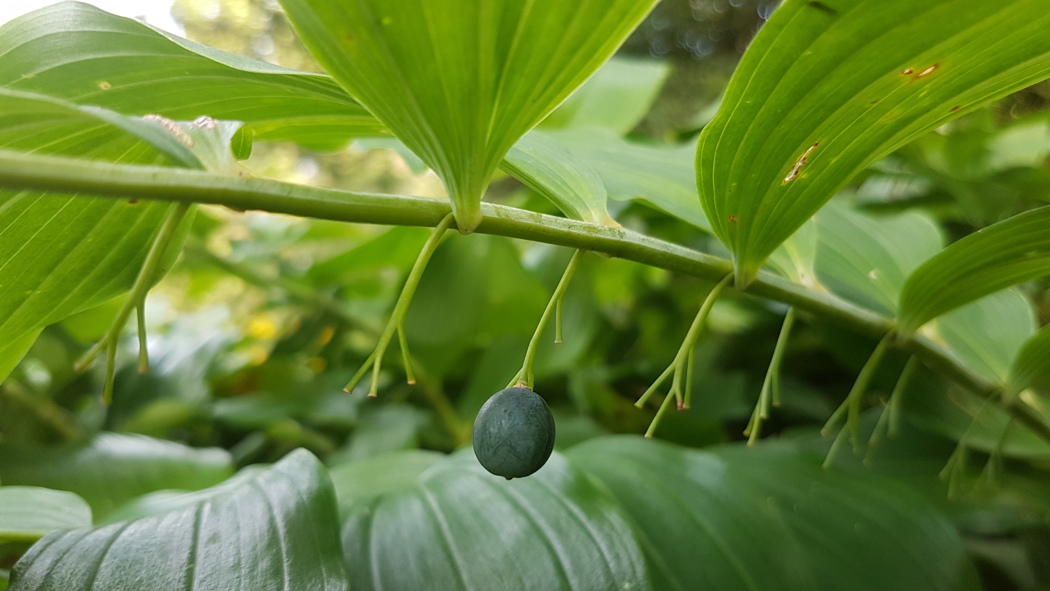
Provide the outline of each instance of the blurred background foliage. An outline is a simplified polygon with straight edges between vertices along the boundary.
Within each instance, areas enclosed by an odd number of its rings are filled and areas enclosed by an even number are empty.
[[[484,401],[513,377],[538,319],[571,253],[564,249],[491,236],[448,237],[426,270],[406,322],[418,384],[406,385],[398,354],[388,354],[377,401],[341,388],[368,356],[428,229],[363,226],[203,207],[196,218],[181,260],[151,294],[146,309],[152,372],[138,374],[133,326],[120,353],[113,407],[99,405],[103,368],[76,374],[72,362],[107,329],[120,300],[49,327],[0,390],[0,444],[14,449],[87,439],[104,430],[229,449],[237,466],[277,460],[295,447],[306,447],[331,464],[411,447],[449,451],[468,443],[473,416]],[[536,365],[536,387],[557,415],[559,448],[605,433],[642,433],[655,412],[632,405],[672,357],[709,284],[625,261],[588,254],[564,301],[565,344],[553,345],[553,332],[545,336]],[[950,239],[1050,200],[1050,81],[957,120],[873,166],[839,198],[875,215],[917,210],[937,218]],[[1050,454],[1036,442],[1005,458],[995,486],[977,486],[996,454],[988,449],[969,454],[970,483],[949,500],[947,484],[937,478],[973,415],[943,419],[951,388],[928,375],[912,389],[949,393],[911,399],[905,431],[867,459],[843,454],[846,468],[882,472],[914,485],[955,517],[990,589],[1050,588]],[[665,0],[626,44],[617,58],[651,73],[624,84],[642,110],[626,114],[628,141],[664,150],[688,145],[709,118],[742,50],[777,3],[770,0]],[[708,332],[697,347],[693,409],[668,415],[656,437],[695,447],[742,439],[780,329],[784,307],[757,298],[728,296],[716,303]],[[875,344],[814,317],[796,324],[783,364],[783,402],[763,432],[826,450],[816,430],[840,403]],[[441,183],[390,140],[358,142],[337,153],[314,153],[286,144],[257,144],[245,166],[255,175],[356,190],[441,196]],[[317,71],[273,0],[176,0],[173,13],[193,40],[292,68]],[[626,190],[609,208],[623,226],[709,252],[721,252],[714,239]],[[509,177],[494,182],[489,200],[556,214],[550,204]],[[878,372],[867,401],[877,408],[887,399],[905,359],[891,356]],[[1050,321],[1050,294],[1045,281],[1023,286],[1042,325]],[[622,99],[615,94],[587,98],[616,111]],[[544,127],[563,128],[572,117],[561,112]],[[691,154],[682,161],[691,176]]]

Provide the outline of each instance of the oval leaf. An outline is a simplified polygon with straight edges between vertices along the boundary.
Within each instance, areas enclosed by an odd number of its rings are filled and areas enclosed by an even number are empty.
[[[709,451],[695,451],[636,437],[594,439],[577,446],[567,454],[573,465],[598,479],[615,496],[637,530],[651,567],[653,588],[664,590],[718,589],[723,591],[760,589],[953,590],[979,588],[960,539],[951,523],[904,486],[891,480],[822,469],[820,457],[778,445],[762,445],[753,449],[734,444]]]
[[[557,453],[534,476],[508,481],[485,472],[468,449],[434,463],[414,451],[344,466],[336,482],[344,515],[343,542],[353,590],[418,588],[423,580],[430,589],[487,591],[494,589],[578,590],[649,589],[639,547],[616,506]],[[369,486],[377,472],[399,475]]]
[[[550,113],[605,62],[652,7],[657,0],[610,0],[505,2],[501,0],[352,0],[336,3],[325,0],[281,0],[287,15],[311,53],[331,74],[442,178],[451,198],[460,231],[471,232],[481,220],[480,200],[499,162],[518,139]]]
[[[249,470],[212,489],[187,495],[183,505],[170,498],[164,513],[87,529],[51,534],[32,547],[13,569],[10,591],[67,591],[75,589],[140,589],[182,591],[225,589],[346,590],[347,580],[340,554],[334,492],[322,465],[308,452],[298,449],[267,470]]]
[[[909,335],[931,319],[972,301],[1015,284],[1050,274],[1050,205],[1026,212],[982,229],[954,243],[919,267],[908,278],[902,291],[900,301],[900,332]]]
[[[727,89],[718,115],[704,130],[699,141],[696,164],[701,201],[715,232],[733,254],[739,287],[754,279],[765,258],[859,171],[878,158],[961,113],[1050,76],[1050,14],[1044,0],[1014,0],[990,3],[983,0],[931,0],[920,3],[909,0],[787,0],[774,12],[744,56]]]

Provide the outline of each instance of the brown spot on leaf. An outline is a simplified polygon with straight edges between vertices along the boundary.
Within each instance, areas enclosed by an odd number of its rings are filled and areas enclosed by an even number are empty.
[[[901,70],[901,75],[908,76],[912,75],[914,73],[914,69],[909,67],[902,71]]]
[[[928,75],[932,73],[939,67],[939,63],[936,63],[926,68],[916,75],[916,78],[920,78]]]
[[[801,155],[794,165],[792,169],[782,182],[783,185],[797,178],[799,175],[803,166],[807,163],[808,156],[813,152],[813,150],[819,146],[819,142],[815,142]]]
[[[961,107],[957,105],[958,106],[953,106],[950,110],[950,112],[954,112],[960,109]]]

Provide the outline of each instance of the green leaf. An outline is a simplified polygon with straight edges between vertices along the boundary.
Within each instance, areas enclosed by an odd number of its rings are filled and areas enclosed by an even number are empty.
[[[554,139],[540,131],[534,131],[525,135],[508,153],[502,162],[501,168],[549,200],[568,217],[602,225],[616,227],[620,225],[610,217],[606,206],[607,196],[605,184],[596,170],[584,161],[574,159],[571,154]]]
[[[837,295],[879,313],[895,315],[900,291],[910,273],[942,248],[943,238],[937,225],[931,218],[923,214],[912,212],[895,215],[871,215],[856,210],[840,202],[831,201],[815,215],[818,244],[815,261],[815,271],[819,281]]]
[[[407,450],[388,453],[345,463],[331,468],[330,473],[341,508],[352,509],[355,505],[368,502],[385,494],[413,488],[418,478],[427,470],[445,459],[445,455],[437,452],[418,450]]]
[[[544,132],[549,138],[565,147],[574,158],[573,165],[592,167],[602,177],[609,197],[621,201],[643,201],[672,216],[709,232],[710,227],[696,198],[696,186],[693,165],[694,148],[691,144],[677,145],[650,145],[627,141],[605,128],[559,130]]]
[[[739,287],[750,283],[769,254],[857,173],[873,161],[957,115],[1050,76],[1050,14],[1043,0],[1013,0],[991,3],[981,0],[931,0],[918,4],[910,0],[787,0],[776,10],[749,47],[727,89],[719,113],[700,135],[696,162],[701,201],[716,234],[733,254]]]
[[[557,453],[534,476],[508,481],[484,472],[468,448],[440,461],[412,451],[339,467],[336,483],[344,518],[343,546],[353,589],[416,589],[424,581],[427,588],[444,590],[541,589],[578,590],[649,589],[640,550],[618,507]],[[379,479],[382,473],[393,473],[394,477]]]
[[[430,452],[402,452],[340,466],[333,473],[344,518],[343,543],[355,589],[410,588],[422,580],[439,589],[618,589],[631,587],[661,589],[835,589],[880,590],[977,589],[977,580],[954,526],[906,486],[888,479],[821,469],[821,457],[782,445],[728,446],[702,452],[640,438],[619,436],[592,439],[552,458],[535,476],[508,482],[485,473],[466,449],[446,459]]]
[[[1045,325],[1036,334],[1027,340],[1015,358],[1010,370],[1008,383],[1010,393],[1016,394],[1030,388],[1045,392],[1050,392],[1050,325]]]
[[[1003,409],[935,374],[931,371],[922,370],[914,375],[901,403],[901,412],[908,420],[925,430],[943,435],[955,441],[965,440],[966,446],[986,453],[1001,452],[1004,456],[1040,462],[1050,461],[1050,444],[1041,436],[1016,421]]]
[[[282,6],[308,49],[331,74],[442,178],[450,195],[460,231],[471,232],[481,220],[480,201],[494,171],[514,143],[549,114],[605,62],[654,5],[656,0],[611,0],[506,2],[493,0],[357,0],[335,3],[324,0],[282,0]]]
[[[1050,205],[1020,214],[982,229],[954,243],[919,267],[909,277],[901,293],[900,306],[900,332],[910,334],[930,320],[967,303],[1015,284],[1050,274]]]
[[[30,543],[53,531],[91,526],[91,510],[87,503],[77,495],[67,492],[35,487],[3,486],[0,490],[0,545],[13,542]]]
[[[572,464],[598,480],[618,501],[636,529],[650,565],[653,588],[662,590],[715,589],[823,589],[880,590],[978,589],[978,583],[955,527],[912,491],[891,480],[822,469],[820,457],[782,446],[764,444],[752,449],[737,444],[700,452],[636,437],[595,438],[575,447],[567,455]]]
[[[130,287],[162,222],[174,206],[164,203],[82,198],[52,193],[0,191],[0,322],[0,366],[8,367],[25,353],[24,340],[46,326],[111,299]],[[4,108],[0,116],[0,147],[32,152],[76,156],[94,160],[147,164],[176,164],[200,166],[200,161],[191,149],[158,124],[94,108],[83,107],[37,95],[0,89]],[[169,252],[178,254],[177,243]]]
[[[118,17],[83,3],[64,2],[21,16],[0,28],[0,86],[40,93],[78,103],[96,105],[131,115],[158,114],[174,120],[193,120],[202,115],[245,122],[256,139],[291,140],[316,149],[343,148],[352,137],[385,133],[382,125],[327,76],[291,70],[224,52],[159,31],[135,20]]]
[[[10,590],[38,591],[84,589],[140,589],[181,591],[222,589],[347,590],[345,567],[341,561],[334,491],[322,465],[308,452],[299,449],[268,469],[247,470],[227,482],[206,491],[168,498],[154,508],[161,513],[87,529],[51,534],[32,547],[13,569]]]
[[[163,489],[195,490],[216,484],[232,474],[233,470],[231,455],[219,448],[195,449],[175,443],[141,436],[101,433],[86,445],[77,447],[23,449],[10,445],[0,446],[0,480],[6,485],[30,485],[74,492],[84,498],[91,506],[96,518],[100,518],[129,499],[148,492]]]
[[[998,292],[948,313],[925,326],[921,333],[943,346],[967,368],[993,383],[1006,383],[1015,359],[1024,344],[1035,332],[1037,327],[1035,313],[1029,300],[1016,289]]]
[[[631,131],[648,112],[670,72],[670,67],[665,61],[651,59],[647,60],[614,58],[607,62],[568,99],[540,124],[540,128],[547,129],[602,127],[622,135]]]

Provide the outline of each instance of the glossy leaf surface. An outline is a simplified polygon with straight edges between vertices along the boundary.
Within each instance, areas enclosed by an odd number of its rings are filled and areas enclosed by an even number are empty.
[[[339,551],[338,528],[334,491],[323,467],[310,453],[299,449],[268,469],[249,470],[210,490],[173,497],[155,515],[47,536],[32,548],[13,569],[10,590],[139,589],[182,591],[224,589],[347,590],[347,579]]]
[[[396,589],[423,579],[448,590],[502,588],[545,589],[615,588],[688,589],[976,589],[976,579],[954,527],[910,490],[890,480],[821,469],[821,458],[782,445],[728,446],[703,452],[635,437],[595,438],[559,454],[532,477],[507,481],[485,473],[466,449],[448,458],[433,453],[405,452],[347,464],[333,470],[345,522],[342,539],[355,589]]]
[[[1050,14],[1042,0],[1018,0],[990,3],[979,0],[934,0],[918,3],[908,0],[787,0],[773,14],[749,48],[726,91],[719,113],[703,132],[699,141],[696,165],[701,201],[716,233],[733,254],[739,286],[748,285],[770,253],[859,171],[881,156],[963,112],[1050,76]]]
[[[344,519],[342,540],[353,590],[414,588],[422,580],[431,588],[448,590],[547,589],[572,590],[649,589],[644,562],[631,530],[616,504],[557,454],[534,476],[508,481],[483,470],[469,449],[427,465],[428,459],[413,451],[346,466],[336,481]],[[398,479],[374,478],[377,472],[404,475]]]
[[[314,57],[351,93],[441,177],[449,192],[460,231],[469,232],[480,222],[480,200],[497,165],[513,144],[559,105],[607,59],[655,4],[655,0],[610,0],[506,2],[489,0],[356,0],[334,3],[323,0],[282,0],[287,15]]]
[[[635,527],[650,564],[654,589],[882,589],[979,589],[960,540],[952,525],[912,492],[892,481],[821,469],[821,458],[772,444],[753,448],[726,446],[708,451],[695,451],[633,437],[593,440],[573,448],[567,455],[572,463],[598,479],[616,498]]]

